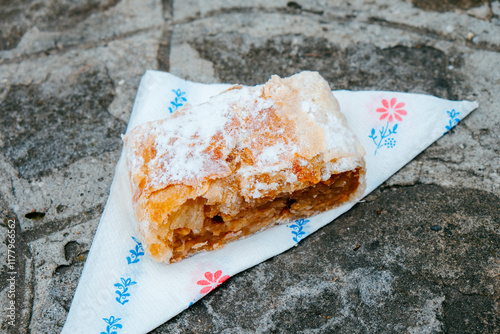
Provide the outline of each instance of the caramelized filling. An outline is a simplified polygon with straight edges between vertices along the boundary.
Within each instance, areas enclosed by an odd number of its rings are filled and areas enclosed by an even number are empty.
[[[331,178],[304,189],[282,196],[254,207],[247,207],[234,216],[229,216],[219,212],[215,206],[203,204],[203,200],[199,198],[182,206],[192,205],[196,202],[199,206],[203,205],[203,209],[198,210],[204,214],[203,222],[194,228],[180,227],[174,230],[172,242],[173,253],[171,262],[176,262],[201,250],[212,250],[221,248],[224,244],[244,237],[281,222],[302,218],[330,209],[349,200],[359,186],[359,169],[332,175]],[[170,243],[167,239],[163,239],[164,243]],[[183,208],[187,211],[191,208]]]

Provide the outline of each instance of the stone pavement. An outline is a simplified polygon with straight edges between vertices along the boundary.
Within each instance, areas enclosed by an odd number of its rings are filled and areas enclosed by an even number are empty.
[[[500,111],[500,0],[410,0],[298,1],[262,0],[249,1],[155,0],[9,0],[0,2],[0,162],[1,262],[0,277],[1,333],[56,333],[61,330],[106,200],[121,147],[120,133],[124,133],[140,77],[147,68],[164,70],[186,79],[203,82],[263,83],[274,73],[284,76],[306,69],[319,71],[334,89],[374,89],[427,93],[450,99],[478,100],[480,107],[352,210],[302,242],[298,247],[237,275],[189,309],[156,329],[153,333],[319,332],[358,333],[500,333]],[[8,246],[15,240],[14,286],[8,264]],[[15,288],[15,326],[8,325],[8,306]],[[16,220],[14,234],[9,226],[9,219]]]

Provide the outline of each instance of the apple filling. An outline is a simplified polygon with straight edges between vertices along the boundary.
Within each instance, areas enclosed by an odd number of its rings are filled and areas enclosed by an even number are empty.
[[[163,229],[160,225],[159,229],[160,241],[164,243],[167,248],[172,249],[172,255],[171,262],[176,262],[186,257],[202,251],[218,249],[227,243],[247,236],[276,224],[302,218],[331,209],[349,200],[359,187],[360,168],[354,170],[332,175],[329,179],[303,189],[274,198],[264,198],[252,204],[240,199],[241,207],[235,213],[229,214],[221,212],[219,205],[207,205],[207,199],[200,197],[188,200],[169,216],[165,225],[170,227]]]

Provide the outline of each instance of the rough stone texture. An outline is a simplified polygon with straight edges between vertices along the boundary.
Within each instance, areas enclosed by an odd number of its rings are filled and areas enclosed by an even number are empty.
[[[26,179],[35,179],[48,174],[53,170],[66,166],[86,156],[96,156],[106,152],[117,150],[121,145],[119,134],[124,132],[124,125],[106,111],[113,99],[113,86],[110,78],[106,76],[103,70],[98,68],[85,69],[69,80],[68,85],[59,90],[56,95],[45,95],[41,87],[34,84],[28,86],[14,85],[10,87],[0,106],[5,115],[0,130],[4,133],[2,153],[6,158],[18,171],[20,176]]]
[[[35,277],[34,288],[34,302],[30,327],[31,331],[37,333],[45,332],[52,333],[59,332],[62,328],[80,275],[99,219],[95,219],[36,240],[29,244],[34,258]]]
[[[107,197],[121,148],[120,134],[125,130],[140,77],[147,68],[166,70],[188,80],[207,82],[263,83],[272,74],[288,75],[304,69],[320,71],[334,89],[379,89],[431,94],[450,99],[478,100],[481,107],[401,170],[354,209],[305,240],[295,248],[234,277],[186,311],[156,329],[153,333],[315,332],[446,333],[500,333],[500,219],[499,215],[500,117],[500,72],[495,70],[500,64],[500,0],[415,0],[293,1],[111,0],[96,0],[0,1],[0,222],[0,257],[0,304],[8,304],[7,232],[9,219],[16,219],[16,326],[8,326],[5,311],[1,315],[1,333],[53,333],[61,330]]]
[[[455,74],[447,69],[447,59],[443,52],[434,48],[425,46],[409,47],[399,45],[394,47],[380,49],[371,44],[361,43],[342,49],[325,38],[305,37],[290,35],[281,35],[265,40],[262,46],[257,38],[251,38],[247,35],[237,35],[225,34],[221,36],[210,36],[206,39],[194,42],[202,58],[210,60],[214,65],[216,74],[224,82],[240,82],[244,84],[254,85],[266,81],[271,73],[276,73],[282,76],[289,76],[299,71],[313,68],[321,73],[324,78],[331,83],[333,89],[349,89],[353,90],[370,89],[422,92],[456,100],[454,90],[459,88],[452,84],[459,81]]]
[[[322,333],[433,333],[437,332],[458,333],[499,333],[500,262],[498,258],[498,246],[500,242],[499,226],[491,223],[500,221],[498,206],[500,198],[490,193],[477,190],[444,188],[439,186],[420,185],[376,192],[374,199],[356,207],[291,250],[230,279],[216,291],[158,329],[153,333],[184,333],[188,332],[229,333],[239,332],[258,333],[274,332],[279,333],[317,332]]]
[[[161,5],[159,0],[149,0],[139,2],[135,0],[107,0],[103,1],[91,0],[78,0],[74,1],[64,0],[21,1],[7,0],[0,5],[6,19],[1,21],[3,26],[0,45],[0,56],[3,62],[16,62],[16,59],[29,57],[47,53],[57,53],[73,47],[82,48],[92,47],[98,44],[102,44],[156,28],[162,23],[161,16],[158,12]]]

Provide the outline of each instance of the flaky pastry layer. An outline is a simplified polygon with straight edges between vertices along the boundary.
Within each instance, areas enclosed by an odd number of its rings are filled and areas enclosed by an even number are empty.
[[[347,126],[338,104],[325,80],[317,72],[303,72],[284,79],[274,76],[264,85],[245,87],[237,85],[197,106],[187,106],[168,119],[142,124],[125,136],[127,162],[131,177],[134,211],[146,250],[154,259],[167,263],[176,262],[198,252],[221,248],[226,243],[239,239],[276,224],[326,211],[348,201],[358,200],[364,190],[364,150]]]

